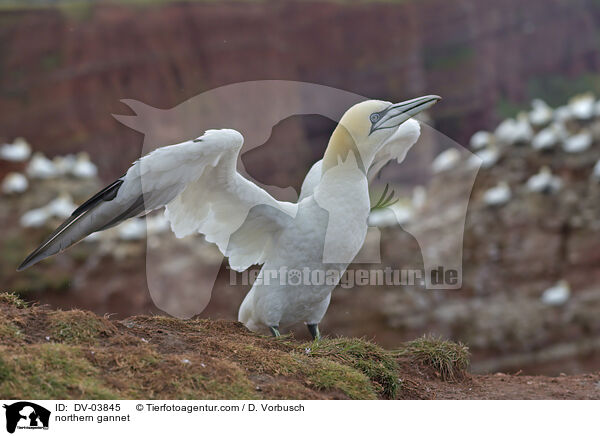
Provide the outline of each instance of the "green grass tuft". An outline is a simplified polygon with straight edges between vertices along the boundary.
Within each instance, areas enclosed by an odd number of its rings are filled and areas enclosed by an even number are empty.
[[[114,327],[91,313],[79,310],[72,310],[70,311],[60,311],[52,312],[49,317],[50,331],[52,339],[71,344],[94,344],[101,335],[108,336],[114,329]]]
[[[399,352],[400,355],[404,355],[409,357],[418,364],[426,368],[433,370],[435,374],[445,381],[456,381],[464,378],[468,367],[470,354],[467,346],[461,343],[456,343],[431,336],[426,335],[422,337],[407,343],[404,349]]]
[[[372,382],[378,394],[386,398],[396,398],[401,387],[401,383],[398,377],[398,366],[394,355],[380,347],[363,339],[347,338],[337,338],[335,339],[324,339],[303,345],[303,349],[310,356],[330,359],[359,370]]]
[[[19,296],[14,293],[2,292],[4,293],[0,293],[0,303],[7,304],[11,305],[20,309],[22,309],[28,307],[28,303],[20,298]]]

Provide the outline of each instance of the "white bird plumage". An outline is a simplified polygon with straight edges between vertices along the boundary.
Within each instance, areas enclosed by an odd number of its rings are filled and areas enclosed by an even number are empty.
[[[489,206],[500,206],[506,204],[512,198],[512,194],[509,184],[503,181],[502,181],[495,186],[485,191],[483,199],[485,203]]]
[[[2,182],[2,189],[3,193],[8,194],[15,194],[22,193],[26,191],[29,185],[27,178],[23,174],[15,172],[9,172],[4,178]]]
[[[562,180],[557,176],[553,175],[549,167],[543,166],[537,174],[535,174],[528,179],[527,184],[527,189],[531,192],[536,192],[548,194],[556,193],[561,189],[562,185]]]
[[[23,138],[16,138],[12,144],[5,144],[0,147],[0,159],[15,162],[23,162],[30,158],[31,152],[31,148],[27,141]]]
[[[283,266],[289,270],[308,268],[312,270],[335,269],[341,274],[359,251],[365,239],[370,205],[367,179],[392,159],[401,161],[419,136],[419,124],[409,118],[439,101],[438,96],[426,96],[396,104],[374,100],[359,103],[346,111],[332,135],[322,161],[317,162],[307,174],[298,203],[279,201],[237,172],[236,165],[244,139],[240,133],[232,129],[210,130],[197,139],[159,148],[135,162],[124,175],[75,210],[69,218],[51,234],[45,242],[28,256],[18,269],[24,269],[55,253],[62,251],[91,233],[112,227],[129,218],[143,215],[154,209],[165,207],[165,215],[177,237],[200,233],[226,256],[232,269],[242,271],[254,264],[263,264],[259,277],[266,271],[279,271]],[[258,278],[239,309],[239,320],[249,328],[258,331],[269,327],[275,335],[279,326],[288,326],[298,322],[308,323],[312,336],[319,337],[317,326],[328,307],[331,292],[337,283],[291,285],[287,284],[264,284]]]

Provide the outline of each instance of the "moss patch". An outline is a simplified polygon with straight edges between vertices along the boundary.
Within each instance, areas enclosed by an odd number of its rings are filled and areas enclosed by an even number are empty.
[[[0,303],[2,304],[6,304],[22,309],[28,307],[28,303],[20,298],[19,296],[13,293],[3,292],[5,293],[0,293]]]

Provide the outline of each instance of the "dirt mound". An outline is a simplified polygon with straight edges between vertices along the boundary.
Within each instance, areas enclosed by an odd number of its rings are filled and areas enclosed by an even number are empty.
[[[485,398],[600,398],[598,376],[543,378],[507,376],[470,376],[465,372],[468,364],[468,350],[462,345],[426,337],[413,341],[398,351],[387,351],[365,340],[345,338],[325,339],[320,342],[298,342],[291,336],[275,339],[251,333],[237,322],[196,319],[186,321],[160,316],[138,316],[116,321],[81,310],[56,311],[40,306],[30,306],[12,294],[0,294],[0,396],[5,398],[116,399],[156,398],[167,399],[378,399]],[[500,386],[511,387],[505,393]]]

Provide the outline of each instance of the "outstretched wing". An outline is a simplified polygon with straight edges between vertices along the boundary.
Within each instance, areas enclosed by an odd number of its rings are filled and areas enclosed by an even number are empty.
[[[240,271],[255,263],[263,262],[282,228],[296,215],[297,205],[276,200],[265,191],[240,175],[235,168],[243,141],[242,135],[234,129],[208,130],[204,135],[194,140],[159,148],[135,162],[123,176],[85,202],[34,251],[28,256],[17,270],[22,270],[45,258],[64,250],[92,233],[112,227],[127,219],[145,214],[166,205],[166,215],[176,236],[181,237],[198,232],[204,234],[207,241],[214,242],[225,256],[229,256],[231,267]]]

